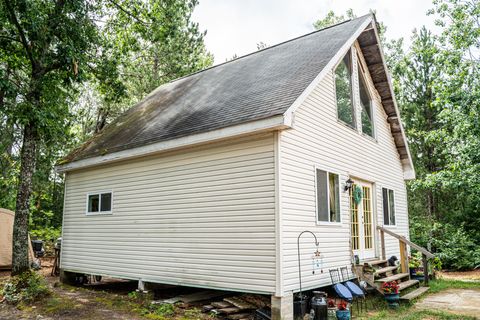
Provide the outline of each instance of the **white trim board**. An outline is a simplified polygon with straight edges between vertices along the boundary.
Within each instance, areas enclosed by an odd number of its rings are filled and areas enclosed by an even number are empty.
[[[144,156],[156,153],[204,143],[213,142],[227,138],[231,138],[249,134],[285,129],[290,127],[283,115],[279,115],[273,117],[223,128],[207,132],[192,135],[155,143],[143,146],[94,157],[76,161],[61,165],[57,165],[55,168],[57,172],[61,173],[78,169],[85,168],[127,159]]]

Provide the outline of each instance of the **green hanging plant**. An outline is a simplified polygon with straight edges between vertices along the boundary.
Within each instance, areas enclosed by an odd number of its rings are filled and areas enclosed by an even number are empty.
[[[354,202],[358,205],[362,201],[363,193],[362,188],[360,186],[356,185],[353,189],[353,198]]]

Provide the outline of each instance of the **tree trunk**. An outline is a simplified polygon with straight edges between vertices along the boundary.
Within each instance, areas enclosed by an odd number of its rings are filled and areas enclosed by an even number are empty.
[[[21,152],[21,165],[18,186],[13,234],[12,275],[19,274],[29,269],[29,239],[28,234],[29,206],[30,198],[32,191],[32,177],[35,170],[36,160],[36,152],[38,137],[38,133],[34,124],[30,123],[25,125],[23,135],[23,142]]]

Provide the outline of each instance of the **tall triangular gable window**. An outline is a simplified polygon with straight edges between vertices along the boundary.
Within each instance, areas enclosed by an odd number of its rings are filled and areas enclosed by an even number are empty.
[[[354,107],[352,96],[352,58],[351,49],[348,52],[340,62],[337,66],[335,70],[335,87],[336,91],[337,111],[338,119],[355,129],[356,125]]]
[[[374,137],[374,130],[372,110],[372,100],[370,95],[368,89],[365,78],[360,62],[359,61],[358,66],[359,91],[361,110],[361,121],[362,125],[361,129],[364,134]]]

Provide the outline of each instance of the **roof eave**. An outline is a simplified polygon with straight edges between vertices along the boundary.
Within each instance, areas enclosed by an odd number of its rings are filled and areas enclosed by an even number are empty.
[[[92,167],[119,161],[141,157],[167,151],[189,147],[201,144],[214,142],[222,140],[264,132],[286,129],[291,127],[291,120],[281,115],[277,115],[271,117],[249,122],[239,124],[210,131],[159,142],[134,148],[111,153],[105,155],[82,159],[63,164],[57,165],[54,169],[59,173],[64,173],[70,171]]]

